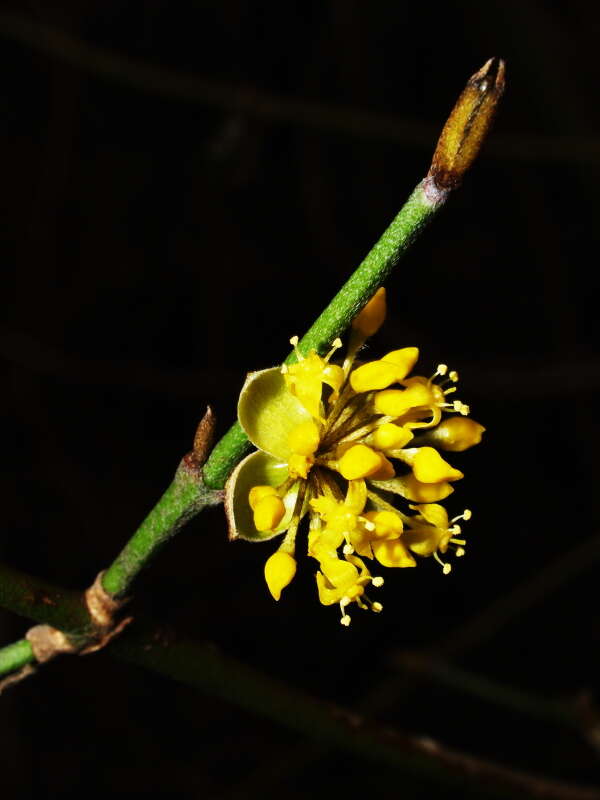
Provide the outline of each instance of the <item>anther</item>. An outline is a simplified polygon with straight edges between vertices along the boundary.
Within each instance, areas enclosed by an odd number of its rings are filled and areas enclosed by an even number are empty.
[[[451,519],[451,523],[454,523],[461,519],[465,521],[466,521],[470,520],[472,516],[472,512],[468,509],[465,509],[462,514],[456,516]]]
[[[376,613],[380,613],[383,609],[383,605],[381,603],[377,602],[373,602],[371,605],[371,610]]]
[[[452,370],[449,374],[448,376],[451,381],[455,383],[458,382],[459,378],[458,372],[454,370]]]
[[[294,336],[289,339],[290,343],[294,348],[295,354],[299,361],[303,361],[303,357],[298,348],[299,338],[297,335]]]
[[[439,556],[437,552],[433,553],[435,559],[442,567],[443,574],[446,575],[450,573],[451,569],[451,564],[442,561]]]
[[[346,543],[348,544],[345,544],[342,551],[344,555],[350,555],[354,553],[354,549],[351,544]]]
[[[461,529],[460,525],[456,524],[453,525],[453,526],[448,529],[448,530],[453,536],[458,535],[460,535],[461,531]]]
[[[384,578],[380,576],[377,576],[372,579],[372,585],[375,587],[379,587],[383,585],[384,583]]]
[[[437,375],[442,376],[446,375],[446,374],[448,370],[448,366],[445,364],[438,364],[434,376]]]
[[[345,615],[341,617],[340,622],[342,625],[347,627],[349,626],[351,621],[351,617],[349,615]]]
[[[458,547],[455,552],[456,557],[461,557],[465,555],[465,551],[463,547]]]
[[[325,357],[325,362],[329,362],[330,358],[332,357],[336,350],[340,349],[342,346],[342,341],[338,336],[332,343],[331,349]]]

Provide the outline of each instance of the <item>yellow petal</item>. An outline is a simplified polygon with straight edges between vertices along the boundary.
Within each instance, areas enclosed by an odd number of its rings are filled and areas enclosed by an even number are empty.
[[[308,456],[313,455],[317,449],[320,441],[320,435],[319,428],[315,422],[311,419],[301,423],[292,429],[288,437],[288,444],[293,453]]]
[[[253,510],[253,518],[256,529],[260,532],[269,531],[273,531],[284,517],[286,509],[282,499],[276,495],[268,495],[263,497],[258,501]]]
[[[461,415],[447,418],[440,423],[437,427],[429,432],[428,437],[434,444],[444,450],[456,452],[463,451],[479,443],[486,428],[470,418]]]
[[[386,291],[384,287],[381,287],[353,320],[352,323],[352,328],[356,330],[366,338],[370,337],[379,330],[385,319],[386,315]]]
[[[397,368],[397,380],[403,380],[411,371],[418,360],[419,356],[419,350],[415,347],[408,347],[390,352],[383,357],[382,361],[393,363]]]
[[[352,480],[367,477],[376,473],[380,470],[384,462],[384,457],[371,448],[362,444],[351,446],[343,455],[338,462],[338,470],[346,480]]]
[[[260,500],[267,496],[273,496],[277,494],[277,490],[274,486],[266,485],[258,485],[253,487],[252,487],[249,493],[248,501],[251,508],[253,511]]]
[[[442,505],[433,503],[411,506],[412,509],[417,510],[424,519],[430,524],[441,529],[446,530],[448,527],[448,515],[446,510]]]
[[[390,567],[412,567],[416,566],[415,560],[399,538],[392,540],[373,542],[372,547],[375,557],[383,566]]]
[[[398,417],[404,414],[412,408],[427,407],[431,405],[433,401],[433,394],[427,385],[416,383],[403,390],[387,389],[377,393],[374,399],[374,407],[376,412],[389,416]]]
[[[388,363],[384,361],[372,361],[361,365],[350,374],[350,383],[355,392],[359,393],[368,391],[384,389],[400,379],[398,376],[398,368],[392,363]]]
[[[363,479],[349,480],[346,497],[344,503],[348,510],[354,514],[360,514],[364,509],[367,499],[367,490],[365,482]]]
[[[375,525],[374,536],[377,540],[383,540],[399,538],[403,531],[403,523],[401,517],[396,513],[386,510],[378,511],[367,512],[364,516]]]
[[[413,437],[412,432],[406,428],[392,423],[384,423],[373,432],[372,439],[373,444],[378,450],[397,449],[404,447]]]
[[[454,489],[449,482],[431,483],[423,483],[417,480],[412,472],[407,475],[396,477],[386,481],[371,481],[374,487],[386,491],[390,491],[403,497],[413,502],[426,503],[433,503],[444,499],[453,493]]]
[[[392,463],[384,456],[380,453],[381,459],[381,466],[376,472],[372,473],[370,477],[374,480],[387,480],[392,479],[395,475],[395,470]]]
[[[438,483],[446,481],[453,481],[458,480],[464,477],[462,472],[454,468],[440,456],[438,452],[432,447],[423,447],[418,449],[413,462],[413,471],[417,480],[424,483]]]
[[[282,590],[292,582],[296,572],[296,560],[288,553],[281,551],[277,551],[265,562],[264,573],[266,582],[271,594],[277,602],[280,598]]]

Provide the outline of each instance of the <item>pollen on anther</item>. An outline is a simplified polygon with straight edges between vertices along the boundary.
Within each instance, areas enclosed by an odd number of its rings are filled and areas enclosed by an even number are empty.
[[[465,521],[467,521],[471,519],[472,515],[472,511],[469,509],[465,509],[462,516]]]
[[[345,544],[343,548],[343,554],[346,555],[350,555],[354,552],[354,548],[349,544]]]
[[[443,567],[443,574],[446,575],[450,573],[452,568],[450,563],[445,563]]]
[[[296,347],[297,346],[299,341],[299,337],[296,335],[290,338],[289,342],[292,346]]]
[[[371,610],[376,613],[380,613],[383,609],[383,605],[381,603],[377,602],[373,602],[371,605]]]
[[[445,364],[438,364],[436,370],[436,375],[442,376],[446,375],[446,374],[448,370],[448,366]]]
[[[345,615],[341,617],[340,622],[342,625],[347,627],[349,626],[351,621],[351,617],[349,615]]]
[[[462,547],[458,547],[455,553],[456,557],[461,557],[465,555],[465,549]]]
[[[372,585],[375,587],[379,587],[383,585],[384,583],[384,578],[380,576],[377,576],[372,579]]]
[[[450,371],[448,376],[451,381],[455,383],[458,382],[459,378],[458,372],[454,370],[453,370],[451,371]]]

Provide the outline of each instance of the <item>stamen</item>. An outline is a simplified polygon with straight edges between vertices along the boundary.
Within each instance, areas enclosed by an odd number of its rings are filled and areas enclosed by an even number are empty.
[[[466,541],[467,540],[463,539],[452,538],[448,541],[454,544],[462,545],[466,545]]]
[[[435,559],[442,567],[443,574],[445,575],[449,574],[452,568],[450,564],[441,560],[437,552],[433,552],[435,553],[433,554]]]
[[[288,366],[284,364],[281,367],[281,372],[282,374],[286,374],[288,371]]]
[[[340,608],[343,610],[349,603],[350,605],[351,600],[348,596],[344,596],[340,601]]]
[[[447,530],[454,536],[455,535],[459,535],[461,532],[461,527],[457,524],[456,524],[451,527]]]
[[[372,578],[372,585],[375,587],[381,587],[384,583],[384,578],[380,576],[377,576]]]
[[[443,393],[445,396],[454,392],[457,391],[457,387],[451,387],[449,388],[444,390]]]
[[[467,416],[470,412],[470,407],[459,400],[455,400],[452,405],[453,410],[458,413],[462,415]]]
[[[296,334],[295,336],[291,337],[289,341],[290,343],[294,348],[295,353],[298,359],[298,361],[300,361],[304,360],[304,358],[300,352],[298,348],[299,338]]]
[[[465,521],[466,521],[470,520],[472,516],[472,512],[468,509],[465,509],[463,513],[454,517],[451,519],[451,523],[454,523],[461,519]]]
[[[437,375],[441,376],[445,376],[448,370],[448,366],[447,365],[442,363],[443,364],[438,364],[435,372],[433,378]]]
[[[342,347],[342,342],[339,337],[334,340],[332,344],[331,349],[327,355],[325,356],[324,360],[328,363],[330,359],[336,351]]]
[[[351,544],[347,543],[343,546],[343,551],[342,551],[344,555],[350,555],[354,553],[354,549]]]

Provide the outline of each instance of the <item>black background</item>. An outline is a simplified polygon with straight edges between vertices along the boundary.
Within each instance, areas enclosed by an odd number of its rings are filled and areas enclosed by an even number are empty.
[[[484,445],[454,460],[468,474],[448,503],[453,514],[471,506],[468,553],[445,578],[433,560],[387,575],[381,616],[356,613],[349,631],[317,600],[311,566],[305,562],[278,605],[268,596],[261,572],[271,545],[227,544],[221,508],[205,512],[181,532],[137,584],[136,614],[177,633],[213,642],[230,655],[322,698],[370,712],[386,724],[436,738],[453,747],[558,778],[593,783],[599,780],[597,753],[576,733],[428,681],[411,690],[411,678],[397,666],[398,654],[446,642],[455,665],[535,696],[567,701],[598,688],[598,459],[597,182],[600,163],[597,46],[600,16],[589,3],[463,2],[436,7],[387,0],[306,2],[67,2],[3,4],[0,16],[1,104],[0,119],[2,446],[2,560],[61,585],[82,589],[109,563],[168,483],[208,402],[215,408],[222,433],[234,418],[236,397],[246,372],[281,361],[290,335],[303,332],[370,248],[427,168],[437,135],[466,79],[494,54],[507,60],[508,88],[490,141],[470,176],[388,282],[389,320],[372,342],[372,353],[419,344],[425,373],[442,360],[461,371],[461,395],[487,429]],[[399,774],[343,755],[311,756],[308,742],[272,723],[105,654],[56,661],[0,699],[2,794],[7,797],[80,796],[91,791],[227,798],[388,795],[431,798],[432,790]],[[198,78],[201,99],[175,95],[120,63],[119,75],[109,79],[75,50],[43,51],[43,25],[52,25],[76,39],[156,68]],[[2,644],[24,636],[28,623],[1,611]],[[4,16],[11,10],[38,27],[24,38]]]

